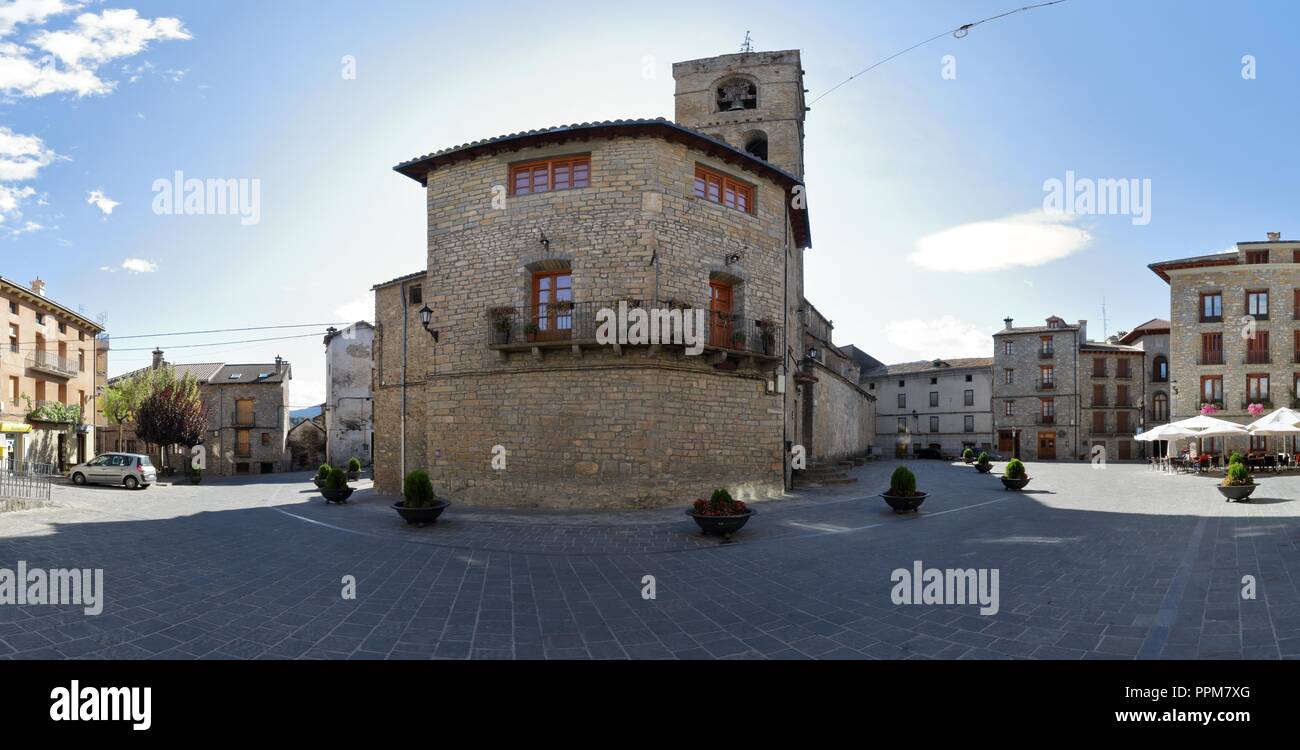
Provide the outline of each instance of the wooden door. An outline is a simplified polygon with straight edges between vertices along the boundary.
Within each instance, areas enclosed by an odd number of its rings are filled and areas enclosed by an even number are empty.
[[[732,339],[734,330],[732,312],[733,289],[731,285],[721,281],[710,281],[710,333],[709,342],[711,346],[722,348],[734,348]]]
[[[1038,456],[1039,460],[1054,460],[1056,457],[1056,448],[1055,441],[1056,437],[1054,432],[1040,432],[1038,435]]]
[[[533,322],[538,327],[537,339],[542,340],[566,339],[570,337],[573,325],[573,307],[572,278],[569,270],[534,274],[533,283]]]

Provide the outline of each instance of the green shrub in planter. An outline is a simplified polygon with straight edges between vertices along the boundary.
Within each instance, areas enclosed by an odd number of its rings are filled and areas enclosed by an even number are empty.
[[[405,476],[403,486],[403,494],[406,506],[412,508],[424,508],[434,506],[436,500],[433,485],[427,473],[422,470],[413,470]]]
[[[361,463],[356,457],[352,457],[348,462],[347,469],[350,472],[359,472],[362,467]]]
[[[986,465],[990,463],[990,459],[987,453],[982,451],[978,456],[977,461],[978,465]]]
[[[898,497],[907,497],[916,495],[916,478],[913,472],[905,466],[898,466],[891,475],[889,494]]]
[[[963,450],[962,457],[965,462],[969,462],[973,460],[974,456],[974,450],[968,447]]]
[[[347,482],[345,472],[337,468],[331,468],[324,479],[325,489],[336,490],[347,489]]]
[[[1004,470],[1004,474],[1007,478],[1014,479],[1023,479],[1026,475],[1026,470],[1024,464],[1020,459],[1013,459],[1008,462]]]
[[[1234,452],[1230,455],[1229,462],[1229,467],[1235,464],[1240,465],[1244,465],[1245,463],[1244,457],[1238,452]]]
[[[317,478],[323,481],[327,478],[332,468],[329,464],[325,463],[320,465],[318,469]]]
[[[1242,463],[1230,463],[1227,470],[1225,479],[1222,482],[1222,486],[1231,486],[1248,485],[1253,482],[1246,466]]]

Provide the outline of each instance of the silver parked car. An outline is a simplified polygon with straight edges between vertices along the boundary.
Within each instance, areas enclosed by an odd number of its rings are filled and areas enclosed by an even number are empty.
[[[89,461],[70,468],[69,475],[73,483],[78,485],[93,484],[106,484],[121,485],[129,489],[146,488],[157,481],[157,474],[149,456],[137,454],[119,453],[105,453]]]

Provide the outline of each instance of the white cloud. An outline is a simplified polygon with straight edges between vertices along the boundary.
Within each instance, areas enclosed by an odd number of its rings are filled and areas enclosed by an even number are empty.
[[[15,133],[7,127],[0,126],[0,182],[22,181],[34,179],[41,168],[47,166],[57,158],[57,154],[45,146],[40,137]]]
[[[360,321],[371,321],[374,316],[374,299],[372,295],[363,295],[337,308],[334,313],[338,322],[349,323]]]
[[[11,0],[0,6],[0,37],[6,36],[13,32],[18,24],[43,24],[49,17],[71,12],[81,7],[80,3],[71,3],[64,0]]]
[[[121,267],[129,272],[134,274],[141,273],[150,273],[158,271],[158,265],[153,262],[136,258],[127,258],[122,262]]]
[[[35,190],[30,187],[19,187],[8,185],[0,185],[0,224],[11,218],[21,217],[20,205],[26,199],[35,194]]]
[[[1018,266],[1037,266],[1066,257],[1086,247],[1092,240],[1091,234],[1083,229],[1069,225],[1078,217],[1064,214],[1050,214],[1037,210],[996,220],[974,222],[953,227],[922,238],[916,242],[916,250],[908,257],[916,264],[927,269],[941,271],[976,272],[1000,270]]]
[[[110,93],[116,84],[99,77],[99,68],[112,60],[136,55],[146,50],[151,42],[189,39],[193,38],[179,19],[167,17],[144,19],[134,9],[109,9],[99,13],[81,13],[68,28],[54,31],[43,29],[33,34],[27,44],[0,43],[0,90],[12,95],[35,97],[58,93],[71,93],[84,96]],[[34,23],[44,22],[52,13],[41,15],[28,12],[23,17]],[[0,16],[0,29],[4,28],[4,18]],[[75,6],[60,5],[67,11]]]
[[[325,403],[326,391],[323,381],[306,378],[294,378],[290,383],[290,403],[305,409],[305,405],[312,405]]]
[[[111,214],[116,206],[121,204],[105,195],[102,190],[97,189],[88,193],[88,204],[94,205],[106,216]]]
[[[992,332],[951,316],[930,320],[913,319],[889,322],[883,330],[888,341],[901,349],[930,357],[992,357]]]

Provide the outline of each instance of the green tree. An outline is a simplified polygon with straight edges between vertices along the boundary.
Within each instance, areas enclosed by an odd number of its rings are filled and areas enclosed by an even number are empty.
[[[207,420],[206,407],[202,401],[197,379],[191,374],[178,378],[172,368],[159,368],[151,373],[148,391],[139,406],[136,415],[137,434],[145,441],[163,447],[183,444],[187,449],[201,443]]]
[[[121,379],[116,383],[106,386],[101,396],[105,418],[109,423],[118,426],[118,445],[120,450],[124,425],[135,421],[139,408],[150,391],[152,378],[152,369],[145,372]]]

